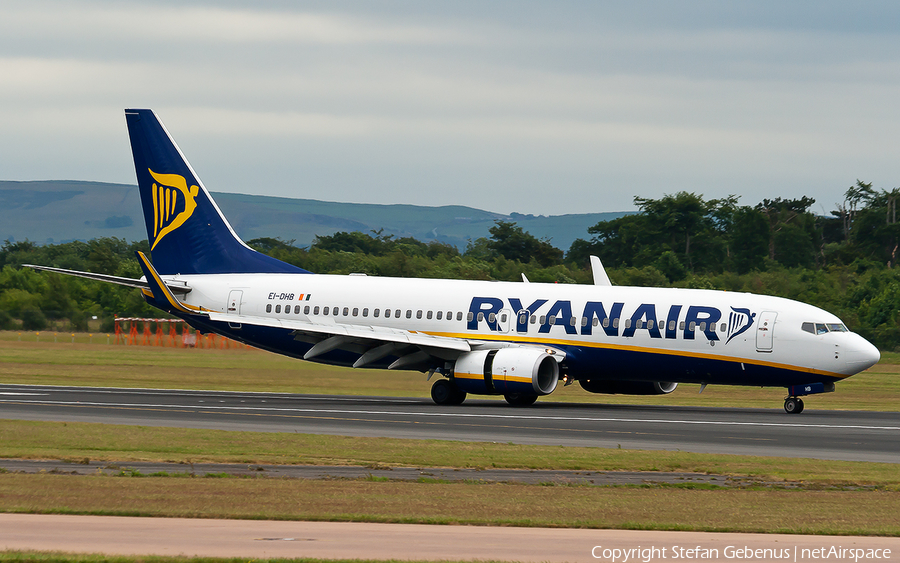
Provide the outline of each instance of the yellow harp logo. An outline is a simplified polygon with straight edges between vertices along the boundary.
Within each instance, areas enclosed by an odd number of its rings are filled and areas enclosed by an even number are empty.
[[[196,207],[195,197],[199,194],[199,188],[196,184],[188,187],[185,177],[174,174],[159,174],[147,169],[156,181],[152,186],[152,192],[154,212],[154,240],[151,248],[151,252],[162,238],[179,227],[190,218]]]

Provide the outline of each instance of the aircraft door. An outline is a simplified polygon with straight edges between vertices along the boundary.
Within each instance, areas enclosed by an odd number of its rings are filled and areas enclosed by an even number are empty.
[[[232,290],[229,294],[226,311],[227,314],[235,314],[240,315],[241,311],[242,290]]]
[[[777,312],[765,311],[761,313],[757,323],[756,345],[759,352],[771,352],[773,348],[773,342],[774,328]]]
[[[497,314],[497,318],[498,332],[505,333],[509,332],[513,316],[511,310],[503,309]]]
[[[233,290],[230,291],[228,300],[226,306],[226,314],[240,315],[241,311],[242,297],[242,290]],[[240,330],[242,327],[241,323],[237,323],[229,322],[228,324],[230,328]]]

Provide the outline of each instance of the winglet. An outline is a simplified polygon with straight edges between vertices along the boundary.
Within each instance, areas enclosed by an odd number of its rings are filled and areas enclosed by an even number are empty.
[[[601,286],[610,286],[612,285],[608,276],[598,256],[590,255],[590,261],[593,277],[594,285]]]
[[[136,251],[136,255],[140,266],[146,278],[149,288],[143,290],[145,295],[149,292],[151,297],[158,302],[163,304],[168,303],[174,312],[190,314],[204,314],[202,307],[198,307],[179,301],[161,278],[148,259],[141,251]]]

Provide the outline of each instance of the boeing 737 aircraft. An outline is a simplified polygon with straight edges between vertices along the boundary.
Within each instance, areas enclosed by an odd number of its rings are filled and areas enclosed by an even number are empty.
[[[144,276],[139,280],[39,266],[31,267],[141,288],[147,303],[182,319],[200,331],[216,333],[273,352],[322,363],[359,368],[419,370],[438,377],[430,392],[436,404],[461,404],[468,394],[501,395],[512,405],[531,405],[539,396],[576,381],[589,393],[670,394],[679,383],[786,387],[785,412],[800,413],[803,409],[802,396],[833,391],[836,383],[872,366],[881,358],[876,347],[849,330],[839,318],[817,307],[781,298],[734,292],[612,286],[598,259],[592,259],[595,285],[566,285],[500,282],[317,275],[254,251],[240,240],[156,114],[145,108],[125,111],[152,259],[137,253]]]

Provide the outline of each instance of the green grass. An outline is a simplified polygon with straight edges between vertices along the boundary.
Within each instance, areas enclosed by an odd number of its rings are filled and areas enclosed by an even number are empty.
[[[433,440],[413,440],[390,438],[367,438],[281,433],[264,433],[72,423],[0,420],[0,457],[40,459],[115,461],[209,462],[263,464],[351,465],[375,467],[429,467],[554,469],[568,470],[693,472],[751,477],[756,480],[779,482],[802,482],[811,487],[850,485],[866,485],[900,491],[900,472],[895,464],[662,451],[649,451]]]
[[[602,528],[723,532],[900,536],[900,493],[879,491],[695,490],[672,487],[646,487],[542,486],[510,484],[427,483],[359,480],[315,480],[258,478],[211,479],[0,474],[0,509],[6,512],[132,516],[406,523],[473,525]]]
[[[422,373],[343,368],[310,363],[252,349],[208,350],[115,345],[107,345],[105,336],[95,336],[91,345],[88,334],[76,335],[73,345],[70,333],[58,333],[54,344],[53,333],[43,333],[38,342],[34,333],[21,333],[0,331],[0,382],[28,384],[284,392],[297,393],[429,397],[430,387]],[[615,404],[780,408],[786,391],[780,388],[753,388],[730,386],[709,386],[699,395],[699,385],[680,385],[673,394],[661,396],[598,395],[587,393],[578,384],[560,388],[540,401]],[[838,384],[836,392],[808,397],[805,405],[810,409],[900,411],[900,354],[885,353],[882,362],[869,370]]]

